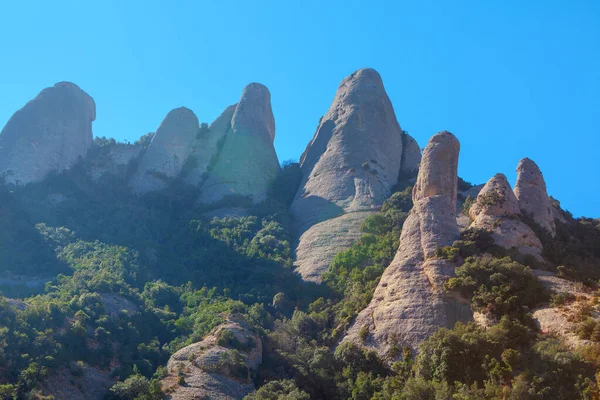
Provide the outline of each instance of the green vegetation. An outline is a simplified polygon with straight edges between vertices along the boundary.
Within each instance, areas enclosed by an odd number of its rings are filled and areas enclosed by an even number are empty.
[[[395,342],[384,359],[356,343],[338,343],[359,312],[367,306],[383,272],[396,254],[402,227],[412,207],[410,177],[390,196],[380,211],[364,219],[360,241],[334,258],[320,286],[302,283],[293,270],[291,205],[302,176],[298,163],[286,162],[270,187],[268,200],[255,206],[246,198],[232,196],[208,208],[195,207],[198,191],[174,179],[169,190],[138,198],[124,190],[126,177],[105,176],[98,182],[91,181],[85,172],[89,166],[82,162],[73,170],[40,183],[10,191],[0,184],[0,288],[6,297],[0,297],[0,399],[43,398],[45,382],[63,372],[73,381],[82,380],[92,371],[109,371],[113,384],[107,399],[162,399],[160,380],[166,376],[165,364],[171,355],[183,347],[201,340],[233,314],[240,314],[263,342],[263,362],[257,372],[248,370],[243,353],[256,347],[254,340],[243,340],[225,326],[217,332],[217,343],[226,348],[213,366],[207,368],[243,382],[253,382],[260,388],[248,399],[436,399],[598,399],[595,376],[600,360],[600,344],[594,343],[574,353],[552,337],[539,334],[528,313],[545,301],[557,307],[576,301],[568,295],[554,295],[551,300],[530,271],[534,264],[494,245],[489,233],[467,229],[453,245],[438,249],[435,256],[457,262],[456,276],[446,284],[446,290],[471,302],[472,309],[489,315],[494,323],[485,329],[471,323],[439,330],[421,345],[418,354]],[[580,219],[561,224],[554,239],[530,222],[542,235],[545,256],[562,276],[591,285],[600,278],[599,221]],[[592,318],[596,304],[581,305],[575,318],[580,337],[600,341],[600,326]],[[243,207],[247,216],[208,218],[204,213],[222,207]],[[109,139],[97,139],[93,150],[98,158],[114,143]],[[359,340],[368,345],[372,334],[366,326],[359,330]],[[151,133],[139,141],[146,147],[152,138]],[[26,287],[21,283],[42,281],[42,285]],[[185,375],[176,376],[179,385],[186,385]]]

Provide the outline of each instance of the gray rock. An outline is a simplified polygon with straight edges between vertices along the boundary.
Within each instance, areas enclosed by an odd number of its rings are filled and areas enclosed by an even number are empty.
[[[125,178],[130,164],[139,158],[142,151],[142,145],[138,144],[134,144],[114,143],[116,144],[106,145],[108,149],[102,149],[101,153],[94,157],[88,155],[87,159],[89,166],[89,174],[94,181],[98,181],[106,174],[114,175],[120,178]]]
[[[254,202],[260,202],[266,198],[269,183],[276,177],[280,170],[279,163],[273,145],[275,134],[275,125],[270,102],[270,93],[266,87],[257,83],[251,83],[244,89],[241,99],[235,108],[222,150],[218,153],[218,158],[207,179],[202,186],[199,203],[212,203],[220,200],[229,195],[250,196]],[[226,126],[226,116],[222,121],[222,126]]]
[[[318,281],[335,254],[347,248],[357,239],[360,226],[367,213],[356,214],[350,218],[328,224],[323,222],[350,212],[377,211],[391,193],[391,189],[397,182],[400,170],[403,150],[402,141],[402,131],[398,123],[391,103],[386,93],[380,76],[374,69],[361,69],[344,79],[340,85],[330,109],[321,120],[313,138],[300,159],[303,179],[291,208],[296,220],[299,240],[297,250],[298,258],[296,264],[301,275],[307,279]],[[312,246],[326,237],[330,239],[323,254],[308,255]],[[320,247],[316,252],[324,250]],[[414,151],[409,152],[414,156]]]
[[[29,102],[12,116],[0,134],[0,175],[4,175],[7,183],[22,185],[43,180],[50,172],[60,173],[71,168],[80,158],[85,156],[92,143],[92,122],[96,117],[96,110],[94,100],[76,85],[68,82],[60,82],[52,87],[44,89],[38,96]]]
[[[135,193],[141,194],[166,188],[170,179],[174,179],[178,177],[192,150],[193,145],[199,130],[199,124],[198,119],[192,111],[184,107],[180,107],[169,112],[157,130],[148,148],[142,158],[136,172],[130,181],[130,185]]]
[[[452,327],[457,321],[473,319],[469,304],[445,293],[442,288],[443,283],[453,275],[455,265],[446,260],[436,259],[434,255],[436,248],[452,244],[459,236],[455,212],[459,142],[453,135],[447,132],[441,132],[431,138],[424,152],[416,184],[413,190],[413,207],[402,229],[399,249],[394,259],[384,272],[369,306],[360,312],[344,340],[359,341],[358,332],[365,327],[370,331],[365,345],[374,348],[380,355],[384,356],[392,345],[407,345],[413,349],[421,342],[441,327]]]
[[[406,132],[403,136],[403,149],[401,161],[401,170],[404,174],[409,176],[414,174],[416,175],[418,171],[421,160],[421,150],[418,144],[415,139]]]
[[[184,181],[188,184],[194,186],[201,186],[208,177],[208,174],[214,167],[218,159],[218,155],[223,147],[225,138],[231,127],[232,119],[237,105],[233,105],[226,108],[223,112],[209,127],[208,132],[204,133],[194,144],[190,157],[193,161],[194,167],[191,171],[184,176]]]
[[[556,229],[553,210],[551,201],[547,193],[545,181],[541,172],[537,164],[528,158],[523,158],[519,163],[517,170],[518,176],[514,191],[519,203],[520,208],[523,214],[533,217],[534,221],[549,232],[553,237],[556,233]]]

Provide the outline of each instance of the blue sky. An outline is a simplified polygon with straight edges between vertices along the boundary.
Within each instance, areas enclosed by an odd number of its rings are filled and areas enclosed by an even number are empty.
[[[155,129],[169,110],[182,105],[193,109],[201,121],[211,122],[227,106],[237,101],[245,84],[256,80],[270,87],[277,128],[276,147],[280,160],[297,159],[313,135],[319,118],[327,111],[341,79],[360,67],[373,67],[380,72],[402,128],[413,135],[423,148],[431,135],[445,129],[455,133],[462,144],[459,174],[471,182],[484,182],[497,172],[505,173],[513,185],[518,159],[527,156],[538,162],[545,176],[550,194],[576,215],[600,216],[600,2],[596,0],[547,1],[346,1],[33,1],[0,1],[0,125],[42,89],[64,79],[76,83],[96,100],[97,108],[94,134],[131,140]]]

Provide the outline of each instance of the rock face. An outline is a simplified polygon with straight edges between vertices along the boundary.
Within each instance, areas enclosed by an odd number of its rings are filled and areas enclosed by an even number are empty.
[[[4,175],[7,183],[23,185],[43,180],[50,172],[62,172],[72,167],[80,158],[85,156],[92,143],[92,123],[97,115],[94,100],[76,85],[68,82],[60,82],[52,87],[44,89],[40,94],[12,116],[0,134],[0,175]]]
[[[417,173],[418,171],[421,160],[421,150],[418,144],[415,139],[406,133],[403,133],[403,147],[401,163],[401,172],[406,175],[409,176]]]
[[[223,148],[225,137],[231,128],[231,122],[237,105],[233,105],[226,108],[220,116],[211,124],[206,132],[201,132],[200,136],[193,147],[190,157],[193,161],[194,168],[185,175],[184,180],[186,183],[194,186],[201,186],[207,178],[210,171],[216,163],[218,155]]]
[[[142,145],[138,144],[132,144],[116,143],[106,146],[108,149],[101,149],[100,154],[93,156],[88,155],[88,161],[90,165],[89,173],[93,180],[98,181],[106,174],[110,174],[122,178],[126,176],[129,165],[139,157],[142,151]]]
[[[297,222],[299,237],[297,267],[304,279],[318,281],[328,266],[334,254],[346,248],[357,235],[362,220],[369,214],[365,211],[376,211],[389,195],[392,188],[397,182],[402,163],[403,147],[403,133],[398,123],[391,103],[386,93],[380,76],[374,69],[361,69],[344,79],[340,85],[330,109],[321,120],[314,136],[300,159],[304,179],[291,208]],[[411,139],[408,153],[412,159],[407,156],[406,169],[414,169],[416,153]],[[355,213],[353,226],[332,219],[348,213]],[[325,254],[316,261],[313,257],[305,257],[303,253],[310,252]],[[325,232],[332,239],[325,243],[321,241]],[[313,226],[317,233],[310,232]],[[325,251],[320,243],[328,247]],[[330,222],[329,228],[323,221]]]
[[[453,327],[456,321],[472,319],[469,303],[462,303],[443,292],[442,284],[454,274],[455,265],[446,260],[436,259],[434,255],[436,248],[452,244],[459,236],[455,209],[457,190],[457,173],[459,142],[451,133],[444,131],[433,136],[424,151],[416,185],[413,189],[413,207],[403,227],[399,249],[394,259],[383,275],[368,307],[361,311],[345,339],[359,341],[358,334],[361,329],[368,329],[369,334],[364,344],[375,349],[383,356],[393,344],[407,345],[413,349],[422,341],[440,327]]]
[[[531,255],[542,262],[542,244],[532,229],[519,219],[520,213],[519,203],[504,174],[497,174],[488,181],[478,195],[475,203],[471,206],[469,213],[473,221],[471,228],[483,229],[489,231],[496,244],[507,249],[515,248],[521,253]]]
[[[262,361],[262,343],[260,337],[255,333],[251,332],[249,326],[240,318],[230,317],[227,322],[219,326],[204,339],[200,342],[188,346],[175,353],[168,362],[167,366],[169,374],[163,381],[163,390],[167,393],[166,398],[183,400],[196,399],[207,399],[228,400],[241,399],[254,390],[251,378]],[[241,361],[246,368],[237,367],[232,355],[236,351],[242,356]]]
[[[556,234],[556,229],[551,201],[547,193],[545,181],[537,164],[528,158],[523,158],[519,163],[517,170],[518,177],[515,187],[515,194],[519,202],[519,206],[523,214],[532,216],[535,222],[545,229],[553,236]]]
[[[199,131],[199,124],[198,119],[192,111],[184,107],[180,107],[169,112],[157,130],[146,152],[143,156],[136,172],[132,178],[130,184],[134,192],[141,194],[166,188],[168,184],[168,180],[178,177],[191,152],[193,144]]]
[[[228,195],[250,196],[254,202],[260,202],[266,198],[269,183],[280,171],[278,159],[273,146],[273,142],[275,135],[275,124],[270,101],[270,93],[266,87],[257,83],[250,83],[244,90],[241,98],[234,111],[231,106],[223,114],[213,125],[218,123],[219,127],[214,127],[220,140],[223,131],[227,132],[224,139],[224,143],[214,166],[211,170],[207,179],[202,186],[199,203],[210,203],[218,201]],[[226,121],[233,110],[229,125]]]

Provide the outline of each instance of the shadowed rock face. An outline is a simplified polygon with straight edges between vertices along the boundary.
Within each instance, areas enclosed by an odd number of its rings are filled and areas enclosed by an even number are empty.
[[[22,185],[43,180],[51,172],[62,172],[72,167],[80,158],[85,156],[92,143],[92,122],[96,117],[96,110],[94,100],[76,85],[69,82],[60,82],[52,87],[44,89],[40,94],[12,116],[0,134],[0,174],[5,176],[7,182]]]
[[[136,173],[130,181],[134,192],[141,194],[166,188],[168,184],[168,179],[176,178],[180,173],[191,152],[194,141],[199,130],[199,124],[198,119],[192,111],[184,107],[180,107],[169,112],[157,130],[146,152],[141,160]]]
[[[297,250],[299,256],[297,261],[298,271],[306,280],[320,281],[322,273],[326,270],[334,254],[349,247],[357,236],[362,221],[369,211],[377,210],[390,194],[392,188],[397,182],[401,166],[403,150],[402,132],[380,76],[374,69],[361,69],[344,79],[340,85],[330,109],[321,120],[314,136],[300,159],[304,178],[291,208],[296,220],[300,238]],[[350,227],[346,218],[341,224],[331,219],[347,213],[357,213]],[[324,253],[324,257],[303,257],[309,253]],[[414,168],[414,160],[407,163],[407,168]],[[322,240],[325,234],[331,239],[326,244]],[[310,230],[313,226],[320,231],[313,234]],[[331,223],[328,230],[327,221]]]
[[[442,284],[454,274],[455,265],[448,261],[434,258],[436,248],[452,244],[459,236],[455,212],[459,142],[450,132],[441,132],[431,138],[424,152],[416,184],[413,190],[413,207],[403,227],[399,249],[393,261],[386,269],[380,281],[369,306],[360,313],[345,339],[357,341],[360,328],[367,327],[370,333],[364,345],[374,348],[383,356],[393,344],[407,345],[415,349],[419,343],[436,331],[440,327],[452,327],[457,321],[472,319],[469,305],[460,303],[443,292]]]
[[[210,124],[208,131],[196,141],[190,157],[193,157],[195,166],[184,178],[185,182],[193,186],[201,186],[206,178],[209,171],[214,165],[210,164],[216,162],[218,154],[222,147],[225,137],[231,128],[231,122],[237,105],[233,105],[226,108],[223,112],[214,122]]]
[[[275,134],[275,125],[270,102],[270,93],[266,87],[257,83],[252,83],[244,89],[242,96],[233,113],[224,141],[223,147],[213,168],[210,172],[208,178],[202,186],[202,191],[199,199],[199,203],[209,203],[217,201],[228,195],[250,196],[256,202],[260,202],[266,198],[269,183],[280,171],[279,163],[273,145]],[[225,116],[220,123],[222,127],[227,127]],[[231,111],[229,108],[224,115]]]
[[[556,229],[551,201],[547,194],[545,181],[541,172],[537,164],[528,158],[524,158],[519,163],[517,170],[518,175],[515,187],[515,194],[519,202],[519,206],[523,214],[532,216],[535,222],[545,229],[553,236],[556,234]]]
[[[533,230],[518,218],[521,214],[518,201],[504,174],[497,174],[488,181],[478,195],[476,201],[468,212],[473,220],[471,228],[483,229],[490,232],[496,244],[507,249],[516,248],[520,253],[532,255],[540,261],[544,261],[541,255],[542,245]]]

